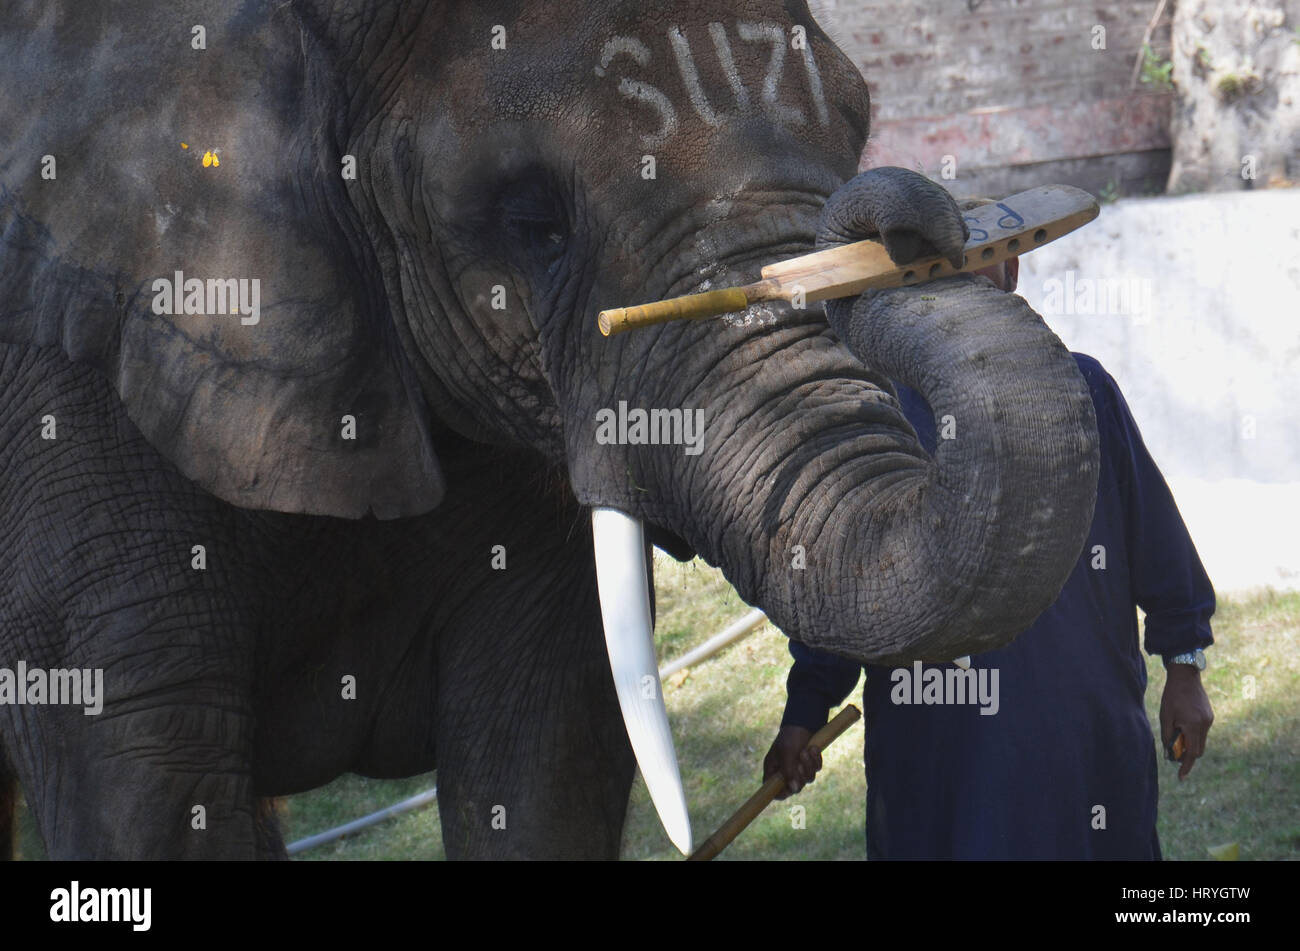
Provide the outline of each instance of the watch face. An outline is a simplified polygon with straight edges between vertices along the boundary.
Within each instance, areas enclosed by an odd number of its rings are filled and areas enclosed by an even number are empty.
[[[1170,659],[1169,663],[1173,663],[1184,664],[1196,667],[1200,671],[1207,669],[1207,660],[1203,650],[1197,649],[1194,651],[1177,655]]]

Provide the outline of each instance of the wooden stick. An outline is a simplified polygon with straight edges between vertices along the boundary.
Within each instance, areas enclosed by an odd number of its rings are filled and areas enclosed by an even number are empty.
[[[778,771],[766,780],[758,791],[752,796],[716,831],[693,853],[688,857],[688,861],[705,861],[713,859],[747,827],[786,786],[785,777]],[[814,745],[823,750],[849,727],[859,719],[861,714],[856,706],[848,704],[835,717],[812,736],[808,745]]]
[[[636,306],[603,310],[598,314],[598,327],[605,336],[679,319],[703,319],[743,310],[757,302],[783,300],[802,308],[806,303],[858,295],[865,290],[914,285],[964,272],[977,270],[1040,247],[1093,220],[1100,211],[1095,197],[1065,184],[1035,188],[964,213],[971,235],[965,246],[962,266],[954,269],[945,257],[931,256],[896,267],[881,244],[873,240],[854,242],[766,266],[761,271],[762,280],[736,288],[719,289]]]

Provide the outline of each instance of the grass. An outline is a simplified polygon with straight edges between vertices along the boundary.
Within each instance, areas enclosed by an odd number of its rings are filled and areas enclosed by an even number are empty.
[[[1156,91],[1172,91],[1174,87],[1172,79],[1172,60],[1163,60],[1154,52],[1150,46],[1146,44],[1142,51],[1141,82],[1151,87]]]
[[[1210,848],[1237,842],[1242,860],[1300,858],[1300,675],[1300,593],[1262,592],[1221,602],[1213,622],[1217,641],[1203,679],[1216,714],[1207,754],[1181,784],[1172,765],[1161,760],[1159,834],[1167,859],[1205,859]],[[701,841],[759,786],[762,758],[775,733],[784,703],[784,679],[790,663],[784,636],[768,625],[713,658],[668,679],[665,691],[696,836]],[[859,724],[825,752],[825,766],[817,781],[796,799],[771,805],[723,854],[722,859],[858,859],[862,857],[865,784],[861,763],[862,734]],[[718,572],[697,561],[683,565],[659,556],[656,561],[658,651],[662,661],[678,656],[748,610]],[[391,804],[433,784],[433,774],[396,781],[379,781],[350,776],[281,803],[287,840],[305,836]],[[303,859],[437,859],[443,857],[436,807],[427,807],[304,854]],[[638,775],[633,788],[623,840],[624,859],[676,860]],[[1155,725],[1164,675],[1158,658],[1151,658],[1147,713]],[[43,853],[27,816],[20,817],[20,852],[33,859]],[[803,828],[795,828],[791,808],[803,806]]]

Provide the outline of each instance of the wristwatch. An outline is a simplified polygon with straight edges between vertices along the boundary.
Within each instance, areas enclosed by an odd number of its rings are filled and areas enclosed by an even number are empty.
[[[1166,667],[1173,664],[1185,664],[1193,666],[1199,671],[1204,671],[1207,667],[1207,659],[1202,649],[1198,648],[1192,651],[1179,654],[1169,658],[1165,662]]]

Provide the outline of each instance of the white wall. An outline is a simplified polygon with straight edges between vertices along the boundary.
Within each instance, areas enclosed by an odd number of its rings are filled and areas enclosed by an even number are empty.
[[[1071,348],[1097,357],[1120,384],[1154,459],[1166,475],[1216,588],[1225,591],[1265,585],[1300,589],[1300,189],[1277,190],[1124,200],[1104,207],[1097,221],[1021,259],[1020,292]],[[1076,302],[1091,289],[1095,298],[1086,313],[1069,313],[1063,294],[1073,279]],[[1109,289],[1137,291],[1109,301]],[[1122,313],[1110,313],[1112,303],[1121,305]]]

